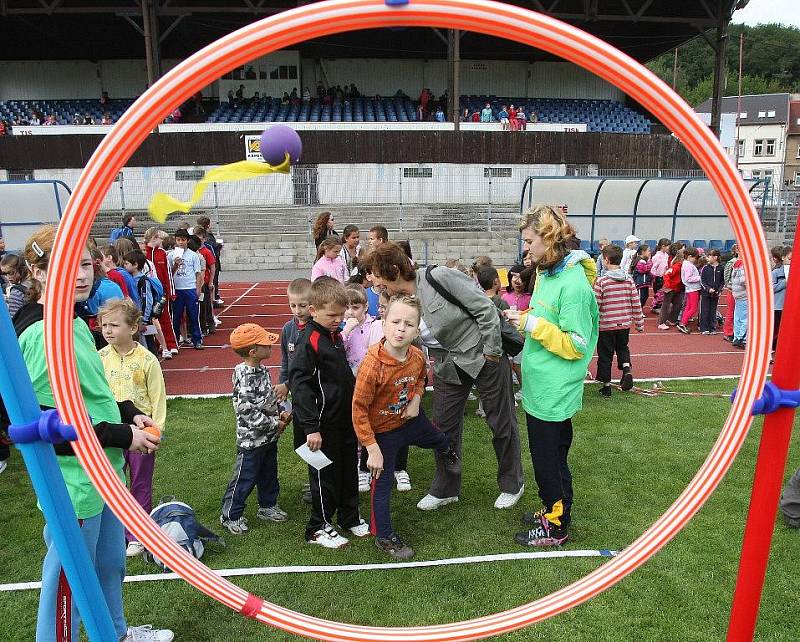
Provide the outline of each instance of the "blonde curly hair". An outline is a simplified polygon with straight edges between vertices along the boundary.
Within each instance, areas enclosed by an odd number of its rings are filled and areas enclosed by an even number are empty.
[[[546,250],[537,263],[538,267],[546,269],[554,268],[570,251],[568,244],[576,235],[576,231],[567,220],[566,215],[561,207],[552,205],[535,205],[527,210],[523,215],[519,224],[519,232],[531,227],[536,234],[541,237]]]

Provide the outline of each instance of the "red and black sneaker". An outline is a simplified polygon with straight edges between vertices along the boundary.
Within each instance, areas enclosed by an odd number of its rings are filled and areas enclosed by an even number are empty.
[[[563,545],[568,539],[567,528],[557,526],[546,519],[542,518],[540,524],[529,530],[516,533],[514,537],[515,541],[519,544],[530,547],[554,547]]]

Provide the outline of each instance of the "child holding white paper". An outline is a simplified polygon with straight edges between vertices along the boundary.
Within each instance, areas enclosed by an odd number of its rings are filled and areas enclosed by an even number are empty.
[[[239,326],[231,333],[229,342],[234,351],[245,360],[234,368],[233,379],[233,401],[237,426],[237,455],[233,473],[223,498],[220,521],[232,534],[242,534],[250,529],[244,515],[245,503],[253,488],[257,487],[259,507],[257,517],[265,521],[285,522],[289,516],[277,505],[279,490],[277,467],[277,441],[292,418],[288,411],[280,411],[275,390],[272,386],[268,368],[260,363],[271,355],[272,345],[278,342],[279,336],[269,332],[257,324],[248,323]]]

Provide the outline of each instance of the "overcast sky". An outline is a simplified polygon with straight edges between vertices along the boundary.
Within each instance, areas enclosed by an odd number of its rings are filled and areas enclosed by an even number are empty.
[[[745,9],[734,12],[732,22],[737,23],[744,23],[748,25],[754,25],[762,23],[780,23],[800,27],[800,2],[796,0],[751,0]]]

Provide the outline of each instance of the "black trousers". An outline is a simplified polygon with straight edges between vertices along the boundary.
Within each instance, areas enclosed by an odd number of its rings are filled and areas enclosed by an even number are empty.
[[[559,519],[565,527],[571,520],[571,509],[573,502],[573,493],[572,476],[568,464],[568,454],[573,438],[573,428],[571,418],[563,421],[553,422],[545,421],[526,414],[528,435],[535,480],[539,489],[539,495],[548,512],[550,520]]]
[[[640,303],[643,311],[647,301],[649,297],[649,286],[644,286],[639,288]]]
[[[778,335],[780,327],[782,314],[782,310],[774,310],[774,325],[773,332],[772,351],[776,350]]]
[[[597,349],[598,355],[596,379],[603,383],[610,383],[612,378],[611,374],[613,357],[616,352],[618,369],[622,370],[624,364],[630,365],[630,352],[628,344],[630,329],[621,329],[615,330],[600,331],[598,336]]]
[[[699,329],[702,333],[706,331],[711,332],[716,331],[717,320],[716,318],[719,295],[709,295],[706,291],[701,291],[700,301],[699,324]]]
[[[309,481],[312,498],[311,511],[305,534],[306,540],[327,524],[333,525],[335,516],[340,526],[345,530],[360,524],[357,467],[357,441],[351,420],[334,425],[325,426],[322,430],[322,452],[333,462],[320,470],[309,466]]]

